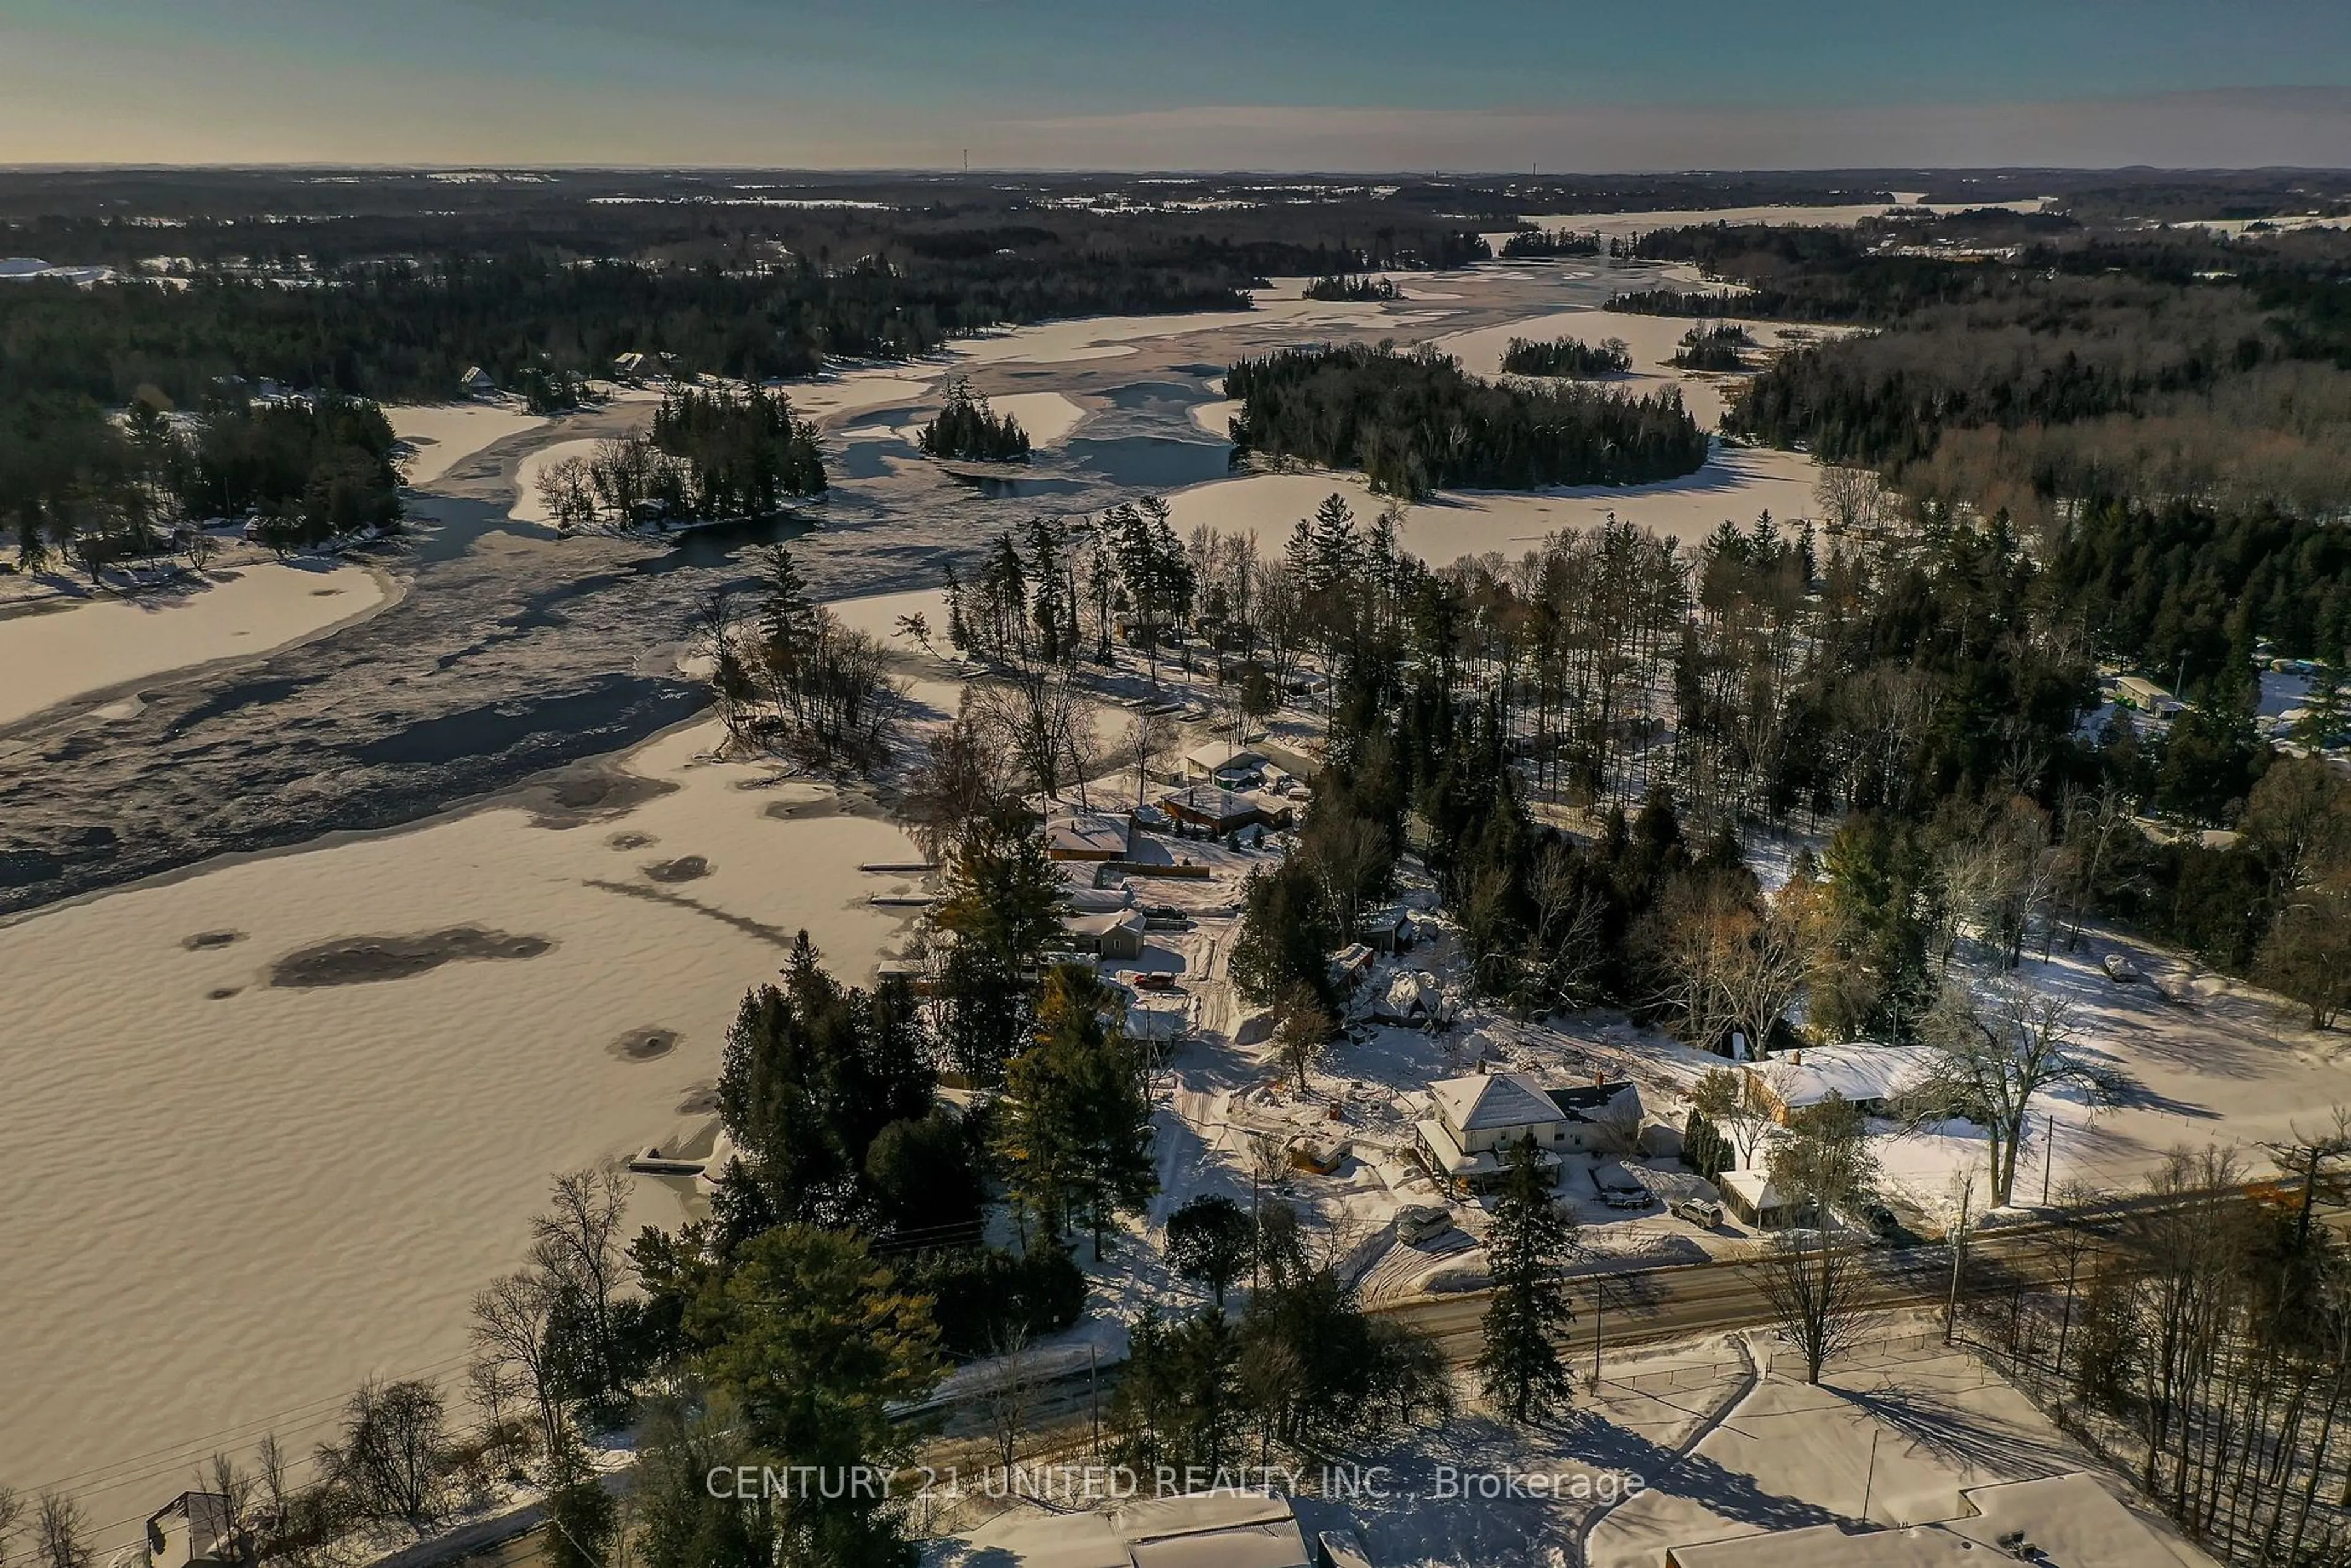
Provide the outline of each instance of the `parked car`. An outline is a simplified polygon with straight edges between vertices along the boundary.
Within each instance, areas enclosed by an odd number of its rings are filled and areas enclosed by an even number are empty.
[[[1448,1209],[1437,1206],[1409,1206],[1399,1211],[1396,1222],[1397,1235],[1402,1243],[1416,1245],[1439,1235],[1453,1228],[1453,1217]]]
[[[1653,1195],[1645,1187],[1612,1188],[1603,1190],[1602,1200],[1607,1207],[1621,1209],[1640,1209],[1647,1207],[1653,1200]]]
[[[1685,1198],[1674,1201],[1668,1207],[1673,1216],[1707,1229],[1719,1228],[1723,1222],[1723,1212],[1719,1203],[1696,1198]]]
[[[1890,1208],[1881,1204],[1872,1204],[1862,1209],[1861,1218],[1871,1232],[1877,1238],[1890,1241],[1902,1237],[1904,1229],[1898,1218]]]

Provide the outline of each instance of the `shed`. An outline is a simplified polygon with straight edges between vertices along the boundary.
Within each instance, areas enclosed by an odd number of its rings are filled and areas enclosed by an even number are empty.
[[[1760,1228],[1778,1228],[1787,1221],[1788,1208],[1784,1197],[1769,1181],[1764,1172],[1750,1170],[1723,1171],[1718,1179],[1724,1204],[1743,1222]]]
[[[181,1494],[146,1520],[147,1559],[157,1568],[189,1568],[195,1564],[226,1563],[243,1556],[239,1542],[232,1539],[230,1500],[224,1493],[189,1490]]]
[[[495,382],[482,367],[475,365],[469,368],[459,380],[459,390],[465,396],[481,396],[493,394],[496,390]]]
[[[1398,904],[1374,910],[1365,915],[1359,924],[1357,936],[1381,953],[1395,953],[1410,949],[1414,940],[1414,926],[1408,912]]]
[[[1333,985],[1343,991],[1352,990],[1368,978],[1376,957],[1368,946],[1357,942],[1329,955],[1329,973]]]
[[[615,379],[625,381],[638,381],[659,372],[660,365],[653,356],[641,351],[631,351],[617,356],[612,364],[612,372]]]

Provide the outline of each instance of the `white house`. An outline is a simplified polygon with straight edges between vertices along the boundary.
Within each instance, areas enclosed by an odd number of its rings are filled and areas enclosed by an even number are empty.
[[[1808,1046],[1745,1070],[1757,1097],[1782,1124],[1795,1113],[1839,1096],[1870,1117],[1893,1114],[1902,1098],[1928,1081],[1934,1070],[1934,1053],[1923,1048],[1883,1045],[1865,1040],[1822,1046]]]
[[[1527,1074],[1508,1071],[1438,1081],[1429,1088],[1435,1114],[1416,1124],[1421,1142],[1438,1173],[1451,1180],[1477,1189],[1496,1185],[1506,1172],[1510,1151],[1521,1142],[1532,1141],[1539,1163],[1554,1169],[1564,1155],[1591,1154],[1602,1148],[1602,1116],[1625,1093],[1638,1094],[1629,1083],[1604,1084],[1554,1092],[1547,1090]]]

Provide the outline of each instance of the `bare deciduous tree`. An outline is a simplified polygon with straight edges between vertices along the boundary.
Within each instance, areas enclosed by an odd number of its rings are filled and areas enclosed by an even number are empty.
[[[319,1448],[320,1472],[338,1488],[363,1519],[404,1521],[421,1541],[441,1512],[448,1451],[442,1396],[429,1383],[411,1380],[383,1385],[371,1381],[360,1385],[345,1406],[340,1441]]]
[[[87,1520],[78,1503],[68,1495],[45,1491],[38,1500],[32,1531],[34,1560],[39,1568],[93,1568],[95,1556]]]
[[[510,1370],[537,1406],[545,1453],[559,1451],[568,1429],[549,1353],[548,1330],[557,1306],[558,1290],[542,1270],[529,1268],[501,1278],[475,1297],[472,1339],[485,1360]]]
[[[1756,1154],[1775,1124],[1775,1118],[1745,1071],[1735,1069],[1717,1069],[1707,1073],[1694,1088],[1690,1096],[1693,1106],[1728,1141],[1736,1161],[1735,1168],[1752,1168]]]
[[[584,1314],[590,1374],[600,1394],[610,1394],[616,1387],[614,1305],[628,1269],[622,1239],[630,1185],[622,1169],[611,1165],[567,1173],[555,1179],[549,1208],[532,1219],[532,1260]]]
[[[1919,1103],[1928,1113],[1940,1115],[1955,1105],[1988,1127],[1989,1188],[1994,1207],[2011,1202],[2020,1152],[2028,1135],[2032,1100],[2045,1090],[2070,1083],[2095,1084],[2095,1063],[2078,1048],[2075,1014],[2064,998],[2045,994],[2017,975],[1972,983],[1959,978],[1947,985],[1928,1022],[1928,1033],[1938,1052],[1932,1081],[1921,1089]]]

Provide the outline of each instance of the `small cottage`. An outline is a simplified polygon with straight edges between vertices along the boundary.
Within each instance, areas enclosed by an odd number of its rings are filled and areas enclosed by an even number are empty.
[[[487,396],[496,393],[496,383],[482,367],[476,365],[469,368],[459,380],[459,389],[461,395],[471,397]]]

